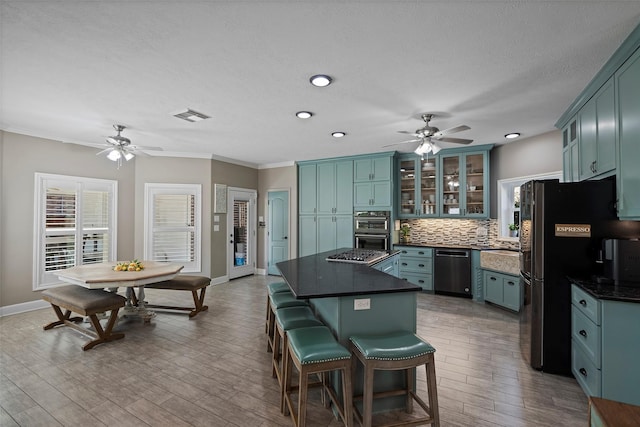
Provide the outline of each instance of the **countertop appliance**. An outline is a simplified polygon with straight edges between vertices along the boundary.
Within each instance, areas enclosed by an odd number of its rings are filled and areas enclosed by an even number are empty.
[[[469,249],[435,248],[434,271],[434,292],[439,293],[457,296],[472,297],[471,274],[471,258]]]
[[[529,181],[521,186],[520,239],[520,280],[524,290],[524,305],[520,315],[520,345],[523,356],[532,367],[553,374],[571,375],[571,313],[570,284],[567,276],[588,277],[597,271],[596,261],[603,237],[612,229],[610,223],[616,219],[614,206],[615,198],[615,180],[608,180],[561,183],[557,180]]]
[[[391,216],[389,211],[356,211],[354,214],[354,247],[358,248],[385,251],[391,249]]]
[[[371,264],[389,255],[386,251],[382,251],[366,249],[357,248],[334,254],[332,254],[326,257],[326,261],[338,262],[342,262],[364,264]]]

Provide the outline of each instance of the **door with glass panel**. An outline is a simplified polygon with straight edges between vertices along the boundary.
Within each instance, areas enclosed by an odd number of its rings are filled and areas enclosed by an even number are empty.
[[[256,241],[256,206],[257,192],[253,190],[234,188],[228,188],[227,231],[229,238],[229,242],[227,254],[229,277],[231,279],[253,274],[255,273]]]

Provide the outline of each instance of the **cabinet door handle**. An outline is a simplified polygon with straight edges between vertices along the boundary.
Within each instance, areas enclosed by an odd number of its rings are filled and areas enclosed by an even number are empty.
[[[408,264],[404,262],[402,264],[403,266],[407,266]]]
[[[585,368],[580,368],[579,370],[580,374],[581,374],[585,377],[587,377],[587,372]]]
[[[491,275],[490,280],[495,281],[497,280],[497,278],[492,276]]]
[[[513,286],[516,284],[512,281],[508,281],[507,284],[511,286]]]
[[[579,301],[579,305],[580,304],[585,307],[587,306],[586,300],[583,299]]]
[[[419,267],[423,267],[426,265],[422,264],[418,264]]]
[[[580,329],[579,334],[585,338],[587,337],[587,332],[585,330],[581,330]]]
[[[401,251],[402,254],[406,254],[409,253],[405,250]]]
[[[419,283],[424,283],[424,280],[420,280],[422,279],[418,280]]]
[[[418,254],[422,255],[425,253],[423,251],[419,251]]]

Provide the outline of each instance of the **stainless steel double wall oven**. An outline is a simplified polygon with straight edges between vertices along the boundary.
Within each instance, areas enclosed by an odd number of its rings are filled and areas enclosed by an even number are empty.
[[[389,211],[356,211],[354,214],[354,247],[358,248],[378,250],[389,250],[391,247],[391,217]]]

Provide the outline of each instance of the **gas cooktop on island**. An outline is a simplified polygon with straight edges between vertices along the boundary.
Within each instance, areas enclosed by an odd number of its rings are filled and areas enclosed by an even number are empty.
[[[387,256],[387,252],[383,251],[356,248],[332,255],[329,255],[326,259],[327,261],[366,264],[371,264]]]

